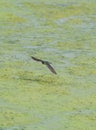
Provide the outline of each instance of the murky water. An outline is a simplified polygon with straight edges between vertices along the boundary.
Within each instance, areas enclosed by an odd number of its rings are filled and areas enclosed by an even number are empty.
[[[35,0],[12,0],[14,1],[8,0],[6,1],[2,0],[0,2],[0,130],[67,130],[96,130],[96,63],[96,14],[95,16],[96,9],[96,4],[95,0],[88,1],[79,0],[81,1],[72,0],[68,1],[58,0],[60,1],[54,0],[50,1],[46,0],[40,0],[39,2]],[[57,75],[52,74],[47,67],[39,63],[35,62],[30,57],[33,56],[50,61],[53,65],[56,70]]]

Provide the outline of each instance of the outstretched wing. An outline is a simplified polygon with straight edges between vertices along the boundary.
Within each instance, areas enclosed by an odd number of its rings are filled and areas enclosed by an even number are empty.
[[[44,61],[39,59],[32,56],[31,57],[32,59],[36,61],[42,62],[42,64],[45,64],[49,69],[52,73],[57,74],[53,67],[52,67],[48,61]]]
[[[43,62],[43,60],[41,60],[32,56],[31,57],[33,60]]]
[[[49,64],[46,64],[48,68],[49,68],[52,73],[57,74],[53,67],[48,63]]]

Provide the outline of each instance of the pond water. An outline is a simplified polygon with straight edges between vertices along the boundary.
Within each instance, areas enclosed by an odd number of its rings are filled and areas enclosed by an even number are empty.
[[[12,0],[1,0],[0,3],[0,130],[96,130],[96,37],[96,14],[95,16],[96,9],[96,4],[95,0],[87,1],[89,0],[81,0],[77,2],[76,0],[68,0],[70,1],[62,0],[50,0],[52,1],[44,0],[39,0],[39,2],[35,0]],[[33,61],[30,56],[33,56],[51,62],[55,69],[58,75],[55,75],[45,66],[38,62]]]

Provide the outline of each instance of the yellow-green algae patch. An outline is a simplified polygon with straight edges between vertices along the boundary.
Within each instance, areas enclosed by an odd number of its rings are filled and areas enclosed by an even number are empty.
[[[89,2],[87,0],[83,1],[69,1],[69,2],[60,0],[60,1],[53,0],[51,1],[46,0],[46,1],[41,0],[38,2],[31,0],[26,1],[20,0],[14,1],[8,0],[9,1],[0,0],[0,23],[1,27],[0,42],[0,129],[3,130],[61,130],[96,130],[96,63],[96,43],[95,45],[96,37],[95,39],[96,31],[96,18],[95,14],[96,10],[94,0]],[[48,68],[38,62],[33,61],[30,56],[35,56],[39,58],[47,60],[51,62],[56,70],[57,75],[52,74]]]
[[[11,22],[15,24],[15,23],[19,23],[24,22],[27,20],[23,18],[12,13],[9,13],[5,12],[7,13],[4,12],[2,13],[0,13],[1,15],[0,14],[0,19],[2,19],[2,22]]]

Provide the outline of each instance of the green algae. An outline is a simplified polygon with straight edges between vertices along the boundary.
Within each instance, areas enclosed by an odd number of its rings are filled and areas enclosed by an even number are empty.
[[[84,130],[86,129],[91,130],[95,130],[96,118],[96,51],[96,40],[95,36],[96,32],[96,18],[95,14],[96,10],[95,5],[95,1],[78,1],[72,0],[68,2],[60,0],[60,1],[55,0],[49,1],[40,0],[39,2],[33,1],[19,0],[15,1],[7,0],[9,1],[0,0],[0,23],[1,27],[0,36],[0,129],[3,130],[43,130]],[[56,68],[57,75],[52,74],[47,67],[39,63],[33,61],[30,56],[32,55],[49,61],[53,63],[55,70]]]

